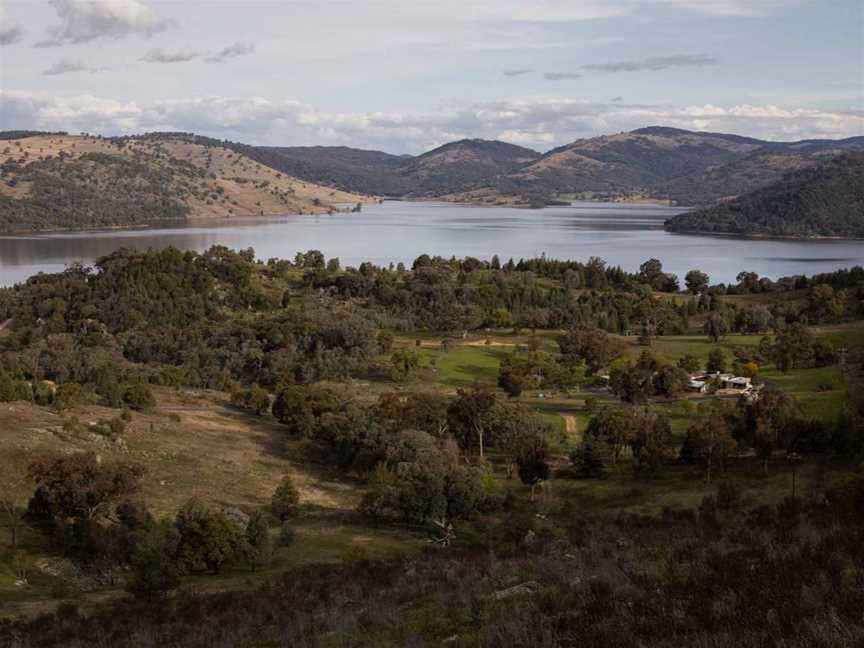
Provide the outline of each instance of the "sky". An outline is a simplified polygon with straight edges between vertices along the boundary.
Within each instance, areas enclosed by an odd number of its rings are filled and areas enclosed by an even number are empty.
[[[188,131],[256,145],[342,145],[413,154],[462,138],[498,139],[544,151],[578,139],[654,125],[723,132],[784,141],[864,135],[864,3],[857,0],[403,0],[0,0],[0,129],[60,130],[115,135],[171,130]]]

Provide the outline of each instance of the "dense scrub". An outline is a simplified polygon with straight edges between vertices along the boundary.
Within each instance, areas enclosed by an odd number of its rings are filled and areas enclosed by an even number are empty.
[[[680,215],[667,221],[667,228],[673,231],[772,236],[809,237],[864,237],[864,153],[850,153],[829,160],[818,166],[793,173],[775,184],[709,208]]]
[[[92,228],[116,225],[142,225],[156,220],[184,218],[190,210],[182,201],[185,196],[178,191],[175,180],[177,169],[197,178],[193,171],[179,167],[161,167],[114,155],[90,153],[75,159],[60,157],[23,164],[11,163],[3,165],[3,174],[14,174],[14,183],[32,183],[31,193],[23,199],[0,195],[0,230],[36,230],[58,228]]]
[[[661,517],[625,516],[614,518],[585,515],[564,505],[540,519],[518,513],[481,525],[461,527],[453,547],[428,551],[421,559],[387,563],[352,561],[308,569],[276,578],[257,591],[185,595],[148,604],[123,600],[86,616],[70,605],[53,615],[0,625],[0,645],[5,647],[134,645],[139,646],[426,646],[565,647],[582,645],[635,647],[711,646],[746,647],[781,645],[795,648],[856,646],[864,640],[860,611],[864,601],[864,564],[860,547],[864,534],[860,516],[863,477],[832,487],[812,499],[786,499],[779,507],[746,508],[732,486],[720,486],[717,498],[707,497],[698,510],[667,510]]]

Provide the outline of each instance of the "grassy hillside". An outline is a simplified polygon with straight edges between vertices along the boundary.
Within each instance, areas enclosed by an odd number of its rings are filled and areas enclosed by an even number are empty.
[[[667,221],[667,228],[673,231],[690,231],[742,235],[808,237],[864,237],[864,153],[850,153],[833,158],[815,167],[809,167],[789,175],[772,185],[710,208],[679,215]]]
[[[239,217],[294,213],[325,213],[369,198],[301,181],[221,146],[197,143],[176,137],[106,139],[84,136],[42,134],[3,141],[0,147],[0,231],[144,225],[166,219]]]

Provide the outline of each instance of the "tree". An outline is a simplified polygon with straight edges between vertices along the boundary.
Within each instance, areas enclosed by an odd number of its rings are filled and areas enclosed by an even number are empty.
[[[272,414],[281,423],[287,426],[289,434],[296,435],[311,435],[314,431],[320,417],[326,413],[335,411],[344,405],[344,401],[336,390],[324,385],[313,385],[305,386],[291,385],[283,388],[279,391],[272,405]]]
[[[156,404],[156,401],[150,386],[144,383],[137,383],[127,387],[124,392],[123,397],[123,402],[131,409],[140,411],[153,408]]]
[[[654,395],[654,382],[655,366],[637,362],[637,363],[628,362],[619,366],[614,367],[610,372],[609,382],[611,391],[625,402],[632,403],[639,403],[645,401]]]
[[[165,595],[180,586],[180,574],[175,558],[179,541],[179,533],[171,524],[154,524],[137,536],[130,560],[130,574],[126,584],[126,590],[137,598],[148,600]]]
[[[144,471],[140,466],[121,462],[103,463],[92,453],[77,453],[56,459],[40,458],[33,461],[28,470],[29,477],[36,485],[36,489],[28,505],[28,518],[43,529],[52,530],[71,521],[97,521],[112,518],[117,506],[139,492]]]
[[[656,288],[658,283],[663,277],[662,263],[657,259],[652,258],[640,265],[639,272],[640,279],[654,288]]]
[[[483,313],[481,308],[474,304],[463,304],[455,303],[446,308],[443,321],[445,329],[456,332],[460,332],[463,339],[467,337],[469,331],[480,327],[483,322]]]
[[[635,430],[633,413],[633,408],[626,406],[613,406],[605,408],[599,412],[590,420],[585,432],[585,437],[593,442],[599,442],[608,448],[610,459],[613,464],[617,463],[625,449],[630,446]]]
[[[726,458],[734,451],[737,445],[724,418],[718,414],[714,414],[688,427],[685,445],[686,451],[682,449],[682,454],[687,454],[704,465],[706,469],[706,481],[710,484],[713,467],[719,463],[725,465]]]
[[[519,477],[523,484],[533,487],[531,492],[537,484],[548,479],[551,471],[547,459],[548,443],[545,437],[538,435],[532,435],[523,440],[517,460]]]
[[[699,370],[701,366],[701,363],[697,357],[691,354],[686,354],[677,361],[677,366],[689,373],[693,373]]]
[[[578,477],[583,478],[599,478],[603,476],[605,472],[605,464],[603,460],[603,454],[600,448],[601,442],[597,439],[591,438],[586,435],[578,447],[571,452],[570,456],[570,460]]]
[[[271,510],[281,521],[285,521],[289,517],[296,515],[299,507],[300,499],[299,492],[295,485],[291,476],[286,474],[283,477],[271,498]]]
[[[512,478],[514,466],[519,466],[520,456],[524,462],[530,461],[531,453],[545,444],[550,432],[548,424],[534,411],[520,404],[501,403],[496,408],[496,446],[504,456],[507,479]]]
[[[489,435],[495,431],[492,423],[494,419],[494,408],[496,404],[496,399],[493,392],[478,386],[468,390],[461,389],[457,391],[457,397],[453,400],[448,408],[448,426],[455,439],[466,453],[476,447],[481,459],[484,455],[485,444]]]
[[[668,305],[661,300],[651,295],[647,295],[638,302],[635,309],[636,316],[641,325],[640,342],[648,346],[652,344],[653,338],[660,332],[660,328],[668,313]]]
[[[704,292],[708,287],[709,283],[709,279],[708,275],[697,269],[695,269],[688,272],[685,277],[685,284],[689,292],[690,292],[694,295]]]
[[[632,425],[633,429],[632,436],[630,443],[637,466],[645,470],[654,471],[670,456],[672,433],[668,418],[647,407],[642,407],[631,412],[633,419]]]
[[[420,367],[420,358],[415,350],[408,348],[401,348],[392,353],[391,359],[394,369],[399,376],[405,377],[409,376]]]
[[[23,479],[10,474],[0,481],[0,514],[5,518],[4,523],[10,533],[10,549],[13,554],[18,550],[19,533],[25,525],[25,517],[17,501],[18,493],[22,493],[24,486]]]
[[[250,562],[254,569],[260,567],[268,565],[272,558],[272,544],[267,517],[263,511],[256,510],[250,517],[245,530],[246,540],[249,547],[249,552]]]
[[[718,342],[721,338],[726,336],[729,332],[729,326],[727,320],[721,313],[716,312],[709,315],[704,325],[704,331],[709,338],[714,342]]]
[[[674,398],[681,395],[685,390],[690,380],[689,375],[686,371],[679,367],[671,365],[661,365],[654,374],[652,378],[654,394],[670,398]]]
[[[722,348],[717,347],[710,352],[707,360],[706,371],[709,373],[724,373],[727,369],[727,358]]]
[[[266,390],[257,385],[254,385],[248,389],[239,388],[232,392],[231,397],[232,404],[238,407],[250,410],[260,416],[266,415],[270,410],[270,395]]]
[[[846,306],[846,294],[842,291],[836,292],[829,284],[821,283],[814,286],[808,291],[807,300],[807,313],[810,320],[815,323],[828,322],[835,320],[843,314]]]
[[[558,339],[558,344],[565,362],[571,363],[584,362],[591,372],[595,373],[623,354],[626,346],[620,339],[610,337],[605,331],[595,328],[576,328],[569,331]]]
[[[16,399],[15,384],[9,374],[1,370],[0,371],[0,402],[10,402]]]
[[[54,397],[54,405],[59,410],[73,409],[82,406],[88,402],[90,394],[84,386],[74,382],[68,382],[59,386],[56,391]]]
[[[177,550],[178,563],[186,572],[205,568],[209,569],[214,575],[218,575],[224,564],[245,558],[248,554],[248,547],[244,535],[224,514],[210,510],[198,500],[192,499],[179,510],[175,519],[175,527],[179,535]]]

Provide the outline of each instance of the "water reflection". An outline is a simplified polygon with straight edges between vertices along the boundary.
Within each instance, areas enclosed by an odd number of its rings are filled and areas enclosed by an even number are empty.
[[[344,265],[357,265],[365,260],[380,264],[410,262],[422,253],[488,258],[497,253],[502,259],[531,257],[545,252],[549,257],[585,260],[596,255],[632,271],[649,257],[660,258],[666,269],[683,277],[691,268],[702,268],[715,281],[731,281],[743,269],[771,277],[804,273],[811,274],[864,263],[864,248],[859,241],[812,241],[750,240],[665,233],[662,221],[679,210],[663,206],[583,203],[534,211],[434,203],[391,202],[365,206],[362,213],[315,216],[287,216],[275,219],[229,220],[193,224],[173,223],[158,228],[0,236],[0,284],[10,285],[40,271],[55,272],[76,261],[90,262],[119,248],[159,249],[169,246],[200,251],[219,243],[236,249],[253,247],[260,258],[292,258],[298,250],[320,249],[329,257],[338,256]]]

